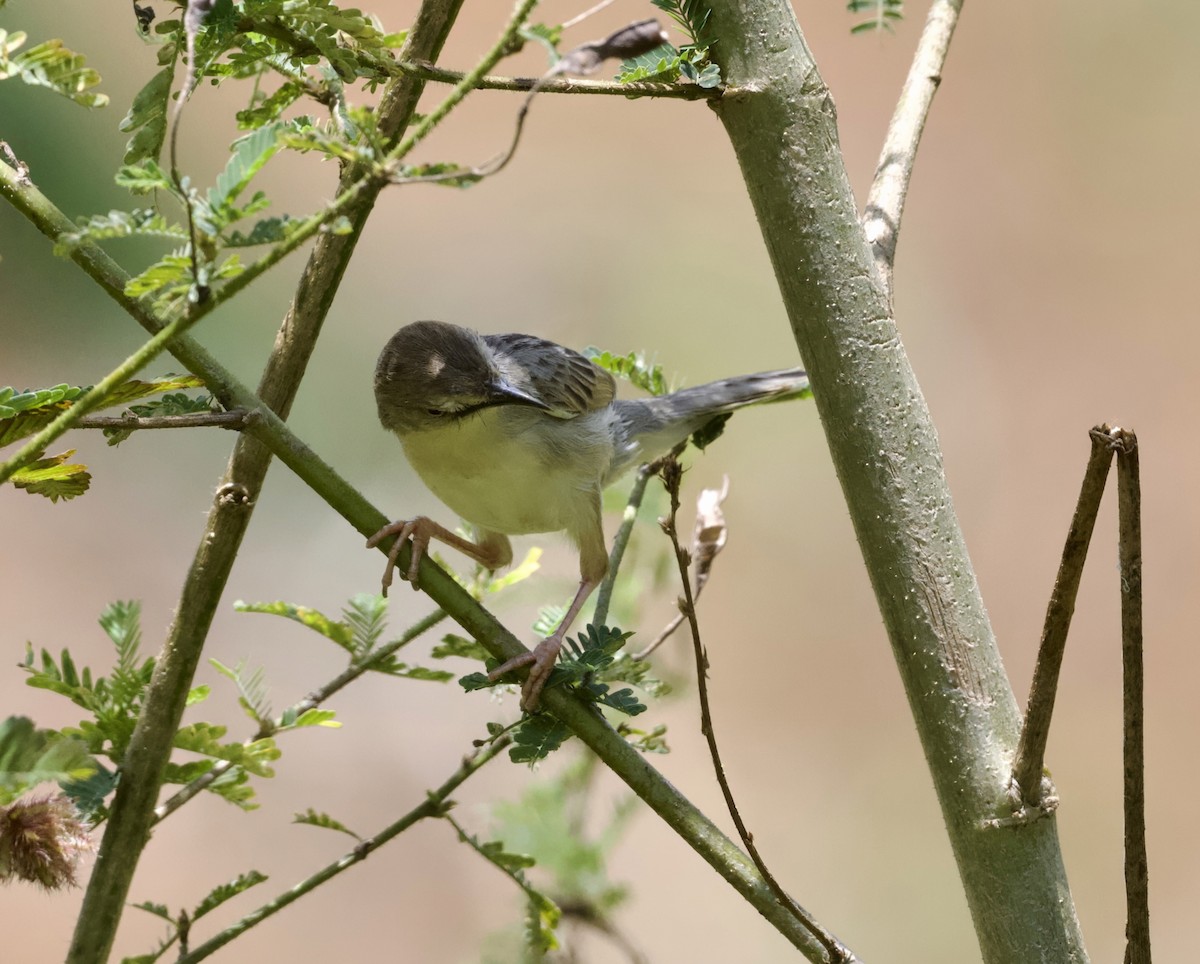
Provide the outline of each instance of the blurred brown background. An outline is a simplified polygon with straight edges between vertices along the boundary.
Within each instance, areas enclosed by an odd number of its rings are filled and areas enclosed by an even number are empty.
[[[1193,425],[1197,316],[1188,285],[1196,254],[1200,12],[1192,4],[967,3],[921,152],[901,239],[896,280],[898,321],[939,428],[960,517],[1016,693],[1023,702],[1046,601],[1087,453],[1086,429],[1104,419],[1135,427],[1143,444],[1151,901],[1156,953],[1162,961],[1188,960],[1200,887],[1196,819],[1198,471]],[[382,198],[337,302],[290,421],[298,432],[387,513],[442,512],[375,421],[369,380],[377,350],[398,325],[425,316],[619,350],[644,349],[691,382],[798,361],[753,215],[720,125],[702,104],[543,96],[535,103],[517,160],[501,175],[463,193],[429,186],[394,189]],[[718,727],[732,781],[758,843],[790,890],[867,961],[971,961],[979,957],[929,779],[812,405],[746,412],[688,474],[692,489],[732,476],[729,545],[701,605]],[[91,433],[70,439],[96,476],[91,493],[64,505],[4,490],[0,710],[58,726],[80,718],[64,700],[25,687],[16,665],[27,639],[102,670],[112,649],[94,621],[110,599],[142,600],[146,652],[158,650],[232,440],[214,430],[136,437],[114,451]],[[309,805],[369,834],[411,807],[446,776],[487,719],[511,719],[516,706],[430,684],[373,678],[332,703],[345,728],[286,736],[276,779],[259,783],[262,808],[246,816],[215,798],[199,800],[158,827],[130,897],[190,907],[214,885],[256,867],[272,880],[211,918],[224,922],[344,851],[343,838],[288,822]],[[469,961],[519,914],[518,892],[436,823],[425,824],[230,947],[222,960]],[[1114,498],[1107,496],[1080,599],[1048,757],[1061,797],[1060,830],[1075,898],[1094,961],[1121,957],[1120,692]],[[277,710],[337,671],[338,652],[290,622],[232,613],[232,600],[290,599],[335,613],[350,595],[376,588],[382,559],[279,465],[273,468],[206,652],[265,666]],[[14,81],[0,85],[0,130],[42,189],[73,217],[128,203],[111,182],[126,139],[115,126],[155,63],[126,5],[66,1],[5,7],[0,24],[85,51],[114,104],[93,114]],[[88,384],[113,368],[144,336],[6,206],[0,209],[0,385]],[[791,961],[793,949],[645,810],[614,853],[610,872],[635,892],[618,921],[652,962]],[[801,24],[836,99],[850,176],[861,200],[925,11],[915,3],[894,36],[853,36],[841,2],[802,5]],[[204,323],[196,336],[254,384],[303,257],[295,255],[266,283]],[[13,885],[0,892],[6,961],[60,960],[82,892],[49,895]],[[642,718],[669,723],[672,753],[651,762],[726,827],[690,692]],[[517,99],[484,91],[429,141],[421,159],[481,162],[507,144]],[[201,89],[182,128],[182,158],[198,184],[210,183],[235,132],[223,126],[243,90]],[[499,607],[515,630],[527,628],[534,605],[566,596],[575,568],[570,552],[551,536],[541,576]],[[309,157],[283,160],[270,183],[276,211],[304,212],[329,193],[335,170]],[[457,793],[460,819],[486,835],[488,800],[515,797],[537,774],[499,761]],[[510,5],[470,3],[442,62],[467,68],[496,34]],[[216,691],[199,715],[250,733],[228,687],[205,664],[199,677]],[[151,916],[128,912],[117,953],[145,953],[163,930]],[[654,10],[623,0],[570,34],[576,43]],[[400,589],[391,619],[396,631],[428,608],[426,599]],[[407,26],[416,2],[368,3],[390,30]],[[647,604],[644,639],[671,613],[670,593]],[[536,17],[558,23],[586,6],[554,0]],[[545,64],[535,49],[502,67],[527,76]],[[622,960],[607,944],[586,941],[586,961]],[[150,250],[111,246],[133,268]],[[663,660],[685,667],[685,636]]]

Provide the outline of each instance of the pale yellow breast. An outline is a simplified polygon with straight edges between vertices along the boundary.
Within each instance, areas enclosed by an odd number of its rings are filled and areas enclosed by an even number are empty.
[[[580,420],[560,421],[531,410],[499,406],[427,431],[406,434],[400,438],[409,461],[431,491],[452,510],[474,525],[506,534],[548,532],[571,528],[597,487],[611,453],[611,446],[575,446],[576,458],[554,458],[552,441],[564,439],[559,433],[567,432],[571,441],[589,436],[593,426]]]

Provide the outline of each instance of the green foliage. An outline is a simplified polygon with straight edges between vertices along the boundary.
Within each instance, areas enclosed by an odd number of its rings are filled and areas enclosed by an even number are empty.
[[[664,44],[652,51],[624,61],[616,78],[618,83],[652,82],[673,83],[682,78],[706,89],[717,88],[722,82],[719,66],[708,61],[709,52],[707,47],[695,47],[687,46],[677,49],[672,44]]]
[[[665,685],[650,677],[648,664],[618,653],[632,634],[608,627],[590,625],[574,640],[566,638],[558,664],[553,669],[546,685],[547,690],[565,684],[571,685],[576,695],[630,716],[638,715],[647,709],[628,686],[613,692],[609,684],[615,681],[634,682],[647,691],[665,692]],[[533,764],[543,759],[569,739],[571,732],[560,722],[546,713],[526,717],[512,728],[513,746],[508,753],[513,762]],[[485,673],[475,672],[459,678],[459,683],[467,693],[501,684],[490,681]],[[498,661],[489,658],[487,665],[489,671],[499,665]]]
[[[487,650],[478,642],[453,634],[447,634],[442,639],[432,650],[431,655],[434,658],[460,657],[484,663],[489,657]]]
[[[173,930],[152,953],[122,959],[122,964],[151,964],[159,959],[180,940],[191,924],[234,897],[267,880],[267,876],[255,870],[251,870],[226,883],[213,888],[190,912],[184,911],[174,915],[166,905],[149,901],[130,905],[165,920]]]
[[[33,389],[20,392],[10,387],[0,388],[0,446],[5,446],[40,430],[78,398],[91,389],[62,384],[48,389]]]
[[[211,395],[191,396],[181,393],[172,393],[147,403],[130,405],[127,410],[139,418],[167,417],[191,414],[203,414],[212,412],[217,405]],[[105,428],[103,433],[108,445],[115,446],[129,438],[135,431],[131,428]]]
[[[485,570],[480,570],[485,579],[481,592],[477,594],[473,593],[478,600],[485,594],[494,594],[509,588],[527,579],[540,569],[540,560],[543,550],[538,547],[531,547],[522,561],[518,564],[503,572],[498,574]]]
[[[154,658],[140,656],[140,606],[135,602],[115,602],[104,609],[99,622],[116,649],[116,662],[109,676],[94,677],[90,668],[78,668],[66,648],[57,660],[43,648],[37,667],[33,647],[28,644],[23,667],[29,675],[28,685],[58,693],[89,712],[90,718],[60,731],[63,737],[80,741],[91,755],[106,758],[119,767],[127,750],[154,668]],[[240,806],[250,809],[253,790],[247,784],[249,774],[272,776],[268,763],[280,756],[272,741],[265,739],[245,743],[220,743],[226,729],[201,722],[182,727],[174,740],[177,748],[199,752],[210,759],[181,764],[173,761],[165,768],[164,783],[188,783],[211,770],[216,759],[235,764],[205,788]],[[89,775],[63,787],[85,814],[100,819],[104,814],[103,800],[116,788],[117,774],[96,764]],[[203,700],[207,694],[207,687],[196,687],[188,695],[189,706]]]
[[[854,14],[869,12],[869,18],[854,25],[851,29],[852,33],[874,32],[884,29],[892,31],[893,23],[903,18],[903,0],[848,0],[847,7],[848,11]]]
[[[666,379],[661,364],[651,364],[641,352],[631,352],[625,355],[617,355],[592,347],[588,347],[582,352],[589,360],[614,376],[627,380],[636,387],[656,396],[668,393],[671,389]]]
[[[11,387],[0,388],[0,448],[39,431],[91,390],[91,386],[83,387],[61,384],[47,389],[27,389],[19,392]],[[103,398],[97,409],[109,408],[160,393],[203,386],[203,382],[194,376],[169,376],[147,381],[133,379],[123,383]]]
[[[298,622],[333,642],[349,654],[353,666],[404,678],[441,682],[453,679],[454,673],[405,663],[398,660],[393,652],[381,653],[400,641],[377,646],[383,631],[388,601],[378,594],[358,594],[349,601],[341,621],[336,621],[316,610],[281,601],[248,604],[239,600],[234,604],[237,611],[263,613],[283,616]]]
[[[539,608],[537,616],[531,628],[537,635],[545,637],[550,636],[557,628],[562,621],[569,609],[569,603],[564,604],[546,604]]]
[[[49,424],[92,389],[62,384],[48,389],[25,390],[19,393],[11,387],[0,388],[0,448],[35,433]],[[85,465],[66,462],[75,449],[55,456],[43,457],[16,471],[10,479],[13,485],[28,492],[48,497],[55,502],[76,497],[89,489],[91,477]],[[200,387],[204,383],[190,376],[169,376],[151,381],[130,380],[110,392],[97,407],[104,408],[124,404],[138,398],[182,388]],[[208,395],[194,400],[176,393],[169,404],[164,400],[144,406],[132,406],[133,411],[141,408],[144,413],[170,414],[180,410],[209,409]],[[129,435],[129,430],[117,430],[105,433],[113,445]]]
[[[79,740],[51,730],[38,730],[29,718],[12,716],[0,722],[0,806],[6,806],[41,783],[54,782],[65,788],[87,781],[97,773],[98,765]]]
[[[261,727],[271,727],[271,709],[266,696],[266,685],[262,666],[249,671],[243,660],[233,667],[228,667],[215,658],[210,658],[209,663],[220,673],[235,683],[239,693],[239,704],[251,719]]]
[[[127,143],[123,160],[126,165],[134,165],[147,160],[157,162],[160,158],[166,135],[171,93],[175,72],[177,45],[172,42],[160,46],[158,58],[163,69],[155,73],[134,98],[127,113],[118,126],[120,132],[133,134]]]
[[[189,916],[193,922],[202,917],[230,899],[265,881],[269,878],[254,869],[240,875],[230,882],[217,886],[197,904]]]
[[[213,236],[221,234],[226,228],[249,215],[261,210],[268,204],[265,194],[257,191],[246,204],[239,206],[237,200],[253,179],[282,146],[279,134],[282,125],[277,122],[256,129],[234,142],[232,153],[223,170],[202,201],[194,207],[194,216],[200,229]]]
[[[122,760],[142,705],[142,699],[154,668],[154,658],[140,659],[140,604],[130,601],[111,603],[100,616],[100,624],[116,648],[117,659],[110,676],[93,678],[90,668],[77,669],[69,651],[64,649],[58,662],[43,648],[39,667],[35,667],[34,647],[28,644],[23,668],[29,673],[28,685],[58,693],[89,712],[93,719],[81,721],[77,729],[65,728],[62,733],[81,739],[93,755],[102,756],[117,764]]]
[[[626,721],[620,721],[617,727],[618,733],[633,747],[644,753],[656,753],[663,754],[671,752],[665,740],[667,729],[665,724],[658,725],[649,730],[642,730],[632,726]]]
[[[589,919],[603,920],[627,897],[627,887],[612,883],[607,874],[606,860],[627,825],[636,805],[637,798],[630,794],[612,809],[606,825],[596,834],[586,832],[583,818],[589,807],[596,767],[595,758],[589,755],[581,757],[552,778],[528,783],[518,802],[498,802],[492,808],[496,836],[513,849],[532,856],[540,873],[550,878],[544,887],[557,904],[570,907]]]
[[[624,61],[616,79],[620,84],[647,81],[673,83],[683,79],[706,89],[717,88],[722,82],[719,66],[709,61],[709,48],[718,41],[707,28],[712,11],[695,0],[652,0],[654,6],[665,11],[687,35],[690,42],[679,49],[670,44],[665,44],[640,56]]]
[[[549,26],[543,23],[533,24],[527,23],[518,30],[518,36],[524,41],[537,43],[544,47],[547,53],[549,64],[551,68],[560,58],[558,47],[562,39],[562,25]]]
[[[38,459],[16,470],[10,477],[11,484],[30,493],[45,496],[55,503],[60,499],[68,500],[80,495],[89,488],[91,477],[85,465],[66,462],[76,451],[72,449],[58,455]]]
[[[90,777],[61,784],[63,791],[73,804],[84,820],[94,825],[106,814],[105,801],[116,788],[119,779],[117,770],[112,770],[93,760],[96,770]]]
[[[345,623],[334,621],[319,611],[281,601],[253,603],[238,601],[234,603],[234,609],[239,612],[272,614],[291,619],[329,639],[353,655],[357,652],[353,628]]]
[[[176,734],[173,744],[176,748],[201,754],[215,759],[229,762],[248,773],[265,778],[274,777],[274,771],[270,765],[282,755],[271,737],[245,741],[221,742],[228,729],[224,726],[202,722],[183,725]]]
[[[715,43],[716,39],[707,32],[708,23],[711,16],[711,9],[702,5],[698,0],[652,0],[653,5],[667,13],[687,35],[692,45],[709,46]]]
[[[561,911],[557,905],[529,882],[524,872],[536,862],[527,855],[507,851],[502,841],[481,842],[477,837],[469,834],[447,813],[442,813],[443,818],[453,826],[462,840],[516,883],[527,897],[526,946],[539,959],[545,952],[558,947],[555,929],[561,917]]]
[[[95,69],[85,67],[83,57],[64,47],[61,40],[48,40],[21,53],[16,53],[25,43],[27,36],[22,32],[9,33],[0,28],[0,80],[18,77],[27,84],[48,88],[84,107],[104,107],[108,102],[108,96],[91,90],[102,81]]]
[[[316,811],[310,808],[303,813],[294,814],[293,823],[304,824],[337,831],[348,835],[361,842],[362,837],[337,820],[325,813]]]
[[[547,714],[541,714],[528,717],[512,730],[513,744],[508,753],[512,762],[532,765],[544,759],[557,750],[572,736],[570,729],[562,722]]]

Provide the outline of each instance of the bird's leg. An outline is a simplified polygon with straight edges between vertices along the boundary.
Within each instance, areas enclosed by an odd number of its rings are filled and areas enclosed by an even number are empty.
[[[414,590],[419,588],[418,569],[430,541],[435,538],[465,554],[490,570],[502,568],[512,562],[512,550],[508,539],[503,534],[480,530],[478,543],[465,539],[423,515],[410,520],[397,520],[384,527],[369,538],[366,544],[370,549],[390,536],[397,537],[390,550],[382,582],[382,594],[386,597],[399,554],[407,539],[411,537],[412,543],[409,565],[403,577],[407,579]]]
[[[597,492],[593,513],[589,514],[588,525],[572,533],[580,548],[581,582],[571,605],[552,635],[541,641],[533,650],[509,660],[488,674],[488,680],[494,682],[510,671],[529,666],[529,673],[523,685],[520,707],[529,713],[537,708],[541,693],[555,665],[566,633],[591,594],[599,585],[607,572],[608,560],[600,518],[599,496]]]

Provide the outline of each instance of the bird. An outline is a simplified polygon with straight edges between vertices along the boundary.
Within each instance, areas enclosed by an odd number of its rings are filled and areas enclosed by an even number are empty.
[[[382,348],[373,377],[380,424],[398,437],[408,462],[432,493],[473,527],[475,539],[467,539],[425,516],[391,522],[369,538],[370,548],[395,535],[381,585],[386,596],[401,547],[411,538],[412,548],[404,579],[418,589],[418,565],[432,539],[448,544],[492,571],[510,565],[513,555],[509,536],[564,531],[579,551],[581,583],[558,629],[532,649],[488,673],[492,682],[513,671],[529,666],[520,701],[522,710],[534,712],[570,625],[607,572],[608,558],[601,513],[601,491],[633,466],[656,459],[717,418],[743,406],[809,394],[808,376],[799,367],[734,377],[647,398],[617,399],[614,377],[583,354],[527,333],[485,334],[447,322],[423,320],[401,327]]]

